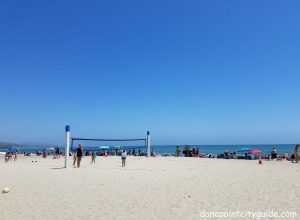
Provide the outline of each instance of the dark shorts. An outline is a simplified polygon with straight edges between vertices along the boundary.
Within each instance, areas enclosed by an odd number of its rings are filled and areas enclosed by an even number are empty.
[[[80,162],[82,157],[77,157],[77,161]]]

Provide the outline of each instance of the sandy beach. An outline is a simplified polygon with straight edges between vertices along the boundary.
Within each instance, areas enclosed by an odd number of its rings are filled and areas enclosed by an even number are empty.
[[[70,159],[70,169],[63,169],[64,159],[32,157],[21,157],[15,162],[5,163],[1,157],[0,170],[0,188],[9,187],[11,192],[0,195],[0,220],[22,220],[83,219],[207,219],[200,216],[202,211],[263,211],[272,210],[280,212],[285,211],[294,211],[300,215],[300,164],[294,164],[287,162],[264,161],[263,165],[258,165],[256,161],[236,160],[162,157],[148,159],[144,157],[128,157],[126,168],[121,168],[121,161],[119,157],[97,157],[95,165],[90,164],[91,157],[82,158],[82,168],[72,168]]]

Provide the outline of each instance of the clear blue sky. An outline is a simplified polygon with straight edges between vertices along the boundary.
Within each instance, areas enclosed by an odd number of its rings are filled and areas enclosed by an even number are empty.
[[[147,130],[152,131],[153,144],[213,144],[292,143],[300,142],[300,2],[295,0],[243,1],[236,0],[204,1],[164,1],[160,0],[142,1],[26,1],[0,0],[0,7],[0,114],[0,141],[31,141],[47,143],[64,143],[64,125],[70,124],[74,136],[116,138],[144,137]]]

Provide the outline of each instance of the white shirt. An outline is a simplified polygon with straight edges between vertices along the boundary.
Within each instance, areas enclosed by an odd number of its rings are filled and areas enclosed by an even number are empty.
[[[127,154],[126,150],[125,152],[122,152],[121,156],[122,158],[126,158]]]

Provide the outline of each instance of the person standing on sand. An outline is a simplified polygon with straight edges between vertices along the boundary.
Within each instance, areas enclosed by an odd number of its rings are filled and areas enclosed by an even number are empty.
[[[83,154],[83,148],[82,144],[79,144],[77,150],[76,149],[77,161],[77,168],[80,168],[81,161]]]
[[[299,144],[297,144],[294,149],[294,151],[295,159],[296,163],[299,163],[300,158],[299,149]]]
[[[59,147],[56,147],[55,150],[56,150],[54,158],[59,159],[60,157],[60,151]]]
[[[176,148],[175,153],[176,157],[180,157],[180,155],[181,151],[179,146],[176,146]]]
[[[124,149],[121,154],[122,163],[122,167],[125,167],[126,157],[127,157],[127,153]]]
[[[274,147],[271,152],[271,159],[273,160],[277,158],[277,152],[275,147]]]
[[[95,165],[96,153],[94,150],[92,153],[92,159],[91,163],[93,164],[94,163]]]

